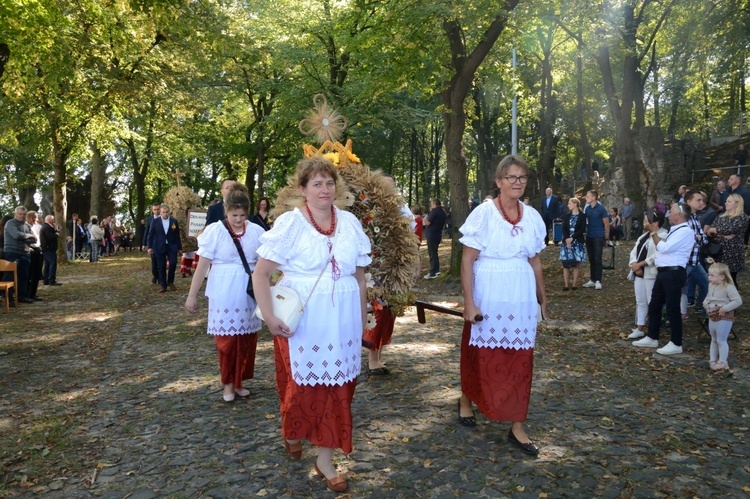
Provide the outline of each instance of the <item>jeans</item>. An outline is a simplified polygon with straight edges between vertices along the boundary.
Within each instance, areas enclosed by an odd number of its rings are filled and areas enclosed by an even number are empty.
[[[604,244],[604,237],[586,237],[586,248],[590,263],[590,280],[594,282],[601,282],[602,278],[602,256]]]
[[[18,286],[17,299],[19,300],[28,299],[28,290],[29,276],[31,261],[28,253],[24,254],[9,252],[5,252],[5,259],[12,262],[17,262],[17,272]]]
[[[686,294],[688,302],[693,301],[695,294],[695,287],[698,286],[698,296],[695,302],[696,308],[703,309],[703,303],[708,291],[708,275],[702,265],[698,264],[696,265],[688,265],[686,270],[687,274],[686,289],[684,292]]]
[[[439,265],[438,248],[441,241],[439,240],[433,240],[427,239],[427,246],[430,265],[429,274],[436,275],[439,271]]]
[[[93,240],[91,243],[91,249],[90,262],[99,262],[101,244],[101,240]]]
[[[680,268],[675,270],[660,271],[657,275],[648,309],[648,338],[658,339],[661,326],[662,308],[666,304],[667,317],[670,321],[671,341],[676,346],[682,346],[682,319],[680,313],[681,290],[687,280],[686,269]]]
[[[43,274],[43,280],[44,284],[50,284],[56,282],[57,259],[56,250],[48,250],[43,252],[44,265]]]

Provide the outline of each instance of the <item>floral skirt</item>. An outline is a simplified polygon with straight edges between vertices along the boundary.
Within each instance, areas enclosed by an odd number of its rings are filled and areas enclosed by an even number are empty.
[[[581,263],[586,263],[586,257],[585,244],[575,241],[571,244],[571,248],[568,248],[566,244],[562,244],[559,254],[559,258],[565,268],[573,267]]]

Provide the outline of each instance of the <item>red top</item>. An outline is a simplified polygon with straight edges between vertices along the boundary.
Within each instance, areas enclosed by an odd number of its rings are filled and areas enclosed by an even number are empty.
[[[420,216],[416,216],[415,219],[416,225],[414,230],[421,244],[423,237],[423,224],[422,217]]]

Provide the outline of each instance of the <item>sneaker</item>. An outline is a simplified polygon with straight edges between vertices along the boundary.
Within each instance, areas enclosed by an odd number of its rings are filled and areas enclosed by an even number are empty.
[[[602,285],[600,281],[597,281],[595,284],[595,289],[598,290],[602,290]]]
[[[680,354],[684,352],[681,346],[676,346],[670,341],[663,347],[656,350],[657,353],[663,355],[669,355]]]
[[[441,274],[441,272],[439,271],[435,273],[435,276],[440,276]]]
[[[690,307],[691,307],[695,306],[695,302],[691,300],[690,300],[687,302],[687,306]]]
[[[590,288],[595,286],[595,284],[593,281],[589,280],[588,282],[582,285],[582,287],[586,288]]]
[[[688,318],[688,314],[686,313],[682,314],[681,312],[681,317],[683,320]]]
[[[633,346],[649,348],[658,348],[658,340],[651,338],[647,336],[639,340],[633,342],[632,344]]]
[[[645,336],[645,332],[636,328],[634,328],[631,333],[627,338],[627,339],[631,339],[633,340],[641,338]]]
[[[729,367],[728,362],[724,361],[717,361],[717,370],[729,370]]]
[[[429,273],[424,276],[424,279],[434,279],[438,276],[430,273]]]
[[[710,361],[709,366],[710,364],[710,369],[715,371],[721,369],[719,361]]]

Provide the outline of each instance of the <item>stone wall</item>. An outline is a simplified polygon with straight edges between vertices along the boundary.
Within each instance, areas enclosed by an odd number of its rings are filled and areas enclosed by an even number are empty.
[[[692,171],[706,168],[706,152],[702,144],[687,140],[675,141],[665,144],[663,134],[658,127],[645,127],[634,133],[636,156],[644,202],[643,206],[636,206],[636,210],[651,207],[656,197],[663,202],[667,199],[671,199],[681,184],[690,184]],[[624,181],[622,168],[615,168],[609,171],[602,187],[602,201],[606,207],[621,207],[623,198],[627,196],[633,197],[633,193],[624,192]]]

